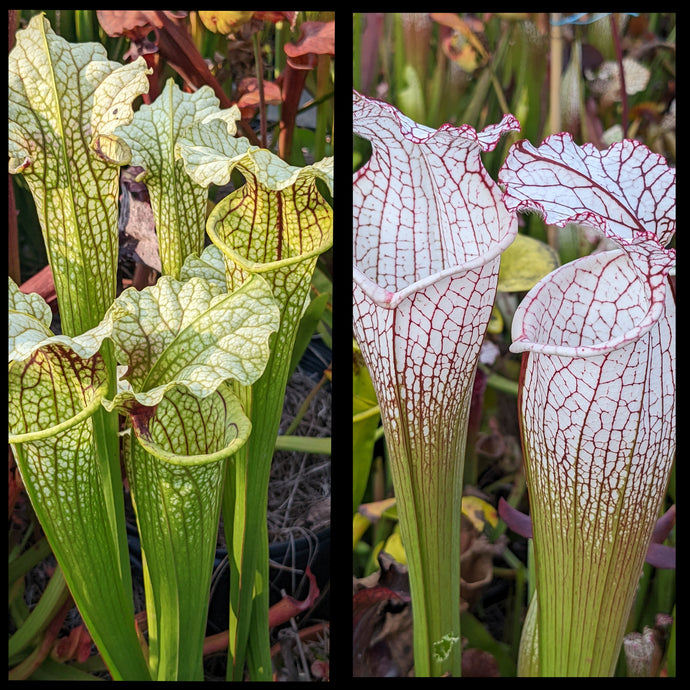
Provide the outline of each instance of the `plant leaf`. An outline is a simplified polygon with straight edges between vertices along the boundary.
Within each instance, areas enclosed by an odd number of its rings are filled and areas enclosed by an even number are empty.
[[[154,214],[163,273],[177,278],[185,258],[191,253],[201,253],[204,247],[207,193],[205,188],[193,182],[185,172],[183,162],[174,156],[177,139],[196,122],[218,117],[224,124],[224,136],[233,136],[236,132],[236,120],[240,119],[239,109],[235,106],[227,111],[219,111],[219,101],[210,86],[204,86],[193,93],[184,93],[170,78],[161,94],[152,105],[142,105],[129,125],[118,128],[118,134],[132,149],[132,164],[143,167],[146,171],[137,179],[145,182],[148,189]]]
[[[215,284],[222,291],[226,291],[227,283],[225,272],[225,263],[223,255],[219,248],[211,244],[203,250],[200,256],[193,254],[189,255],[185,261],[180,274],[180,279],[184,281],[196,276]]]
[[[415,669],[419,676],[460,673],[460,644],[440,659],[435,646],[460,634],[460,514],[467,422],[479,353],[494,303],[501,254],[517,235],[517,219],[502,203],[502,192],[483,167],[480,154],[495,147],[503,133],[520,127],[511,114],[480,132],[469,126],[444,125],[437,130],[418,124],[391,105],[353,92],[354,132],[371,142],[371,158],[354,174],[353,329],[375,389],[388,448],[402,535],[408,559],[414,616]]]
[[[333,180],[333,157],[327,157],[311,165],[300,167],[291,166],[267,150],[251,145],[246,138],[234,139],[230,138],[225,134],[221,123],[210,121],[192,127],[187,134],[178,141],[178,153],[184,160],[187,171],[197,183],[203,186],[214,184],[221,186],[229,183],[231,171],[236,167],[244,174],[248,174],[260,180],[265,187],[278,191],[288,189],[298,184],[298,180],[320,178],[325,182],[332,194]]]
[[[175,386],[167,390],[154,411],[144,408],[130,417],[135,434],[127,461],[127,471],[132,491],[148,576],[147,607],[149,614],[149,637],[154,677],[159,680],[203,680],[202,655],[208,605],[208,595],[215,551],[226,460],[247,441],[251,425],[229,383],[225,382],[204,398],[197,397],[184,386]]]
[[[241,678],[244,673],[245,648],[248,638],[253,649],[250,655],[251,676],[258,679],[270,677],[270,651],[268,637],[268,591],[264,586],[268,579],[268,557],[265,506],[272,457],[279,426],[290,363],[298,326],[307,302],[312,277],[319,254],[332,247],[333,210],[317,190],[316,179],[322,179],[331,188],[333,158],[302,168],[291,167],[266,150],[249,146],[244,140],[229,140],[215,122],[199,126],[204,147],[197,146],[198,136],[189,144],[180,144],[180,153],[185,160],[188,171],[198,182],[224,184],[235,167],[245,176],[246,184],[220,201],[209,216],[207,231],[213,242],[223,251],[227,284],[233,290],[253,276],[262,275],[269,284],[281,311],[280,329],[271,344],[271,355],[264,374],[244,394],[251,409],[252,434],[244,449],[235,459],[224,497],[224,521],[228,543],[236,542],[239,550],[232,562],[230,652],[228,678]],[[249,623],[262,631],[249,637]]]
[[[462,514],[468,518],[478,532],[482,532],[487,523],[494,528],[498,521],[498,514],[495,507],[476,496],[469,495],[462,498]]]
[[[11,362],[8,371],[9,406],[8,415],[10,438],[26,490],[85,622],[114,678],[146,679],[148,674],[135,631],[131,590],[125,588],[120,570],[119,551],[110,527],[110,519],[97,458],[93,417],[99,409],[108,384],[105,364],[99,353],[86,360],[64,345],[53,343],[36,349],[24,362]]]
[[[512,210],[535,210],[543,214],[547,223],[563,226],[569,223],[578,223],[600,229],[610,237],[631,240],[638,232],[654,232],[662,246],[667,246],[675,232],[676,173],[662,158],[637,141],[625,140],[600,151],[590,144],[576,146],[570,134],[557,134],[547,138],[538,149],[525,140],[513,144],[499,174],[499,181],[506,186],[505,204]]]
[[[502,253],[498,279],[497,290],[505,292],[527,292],[541,279],[559,266],[558,254],[548,245],[534,238],[518,233],[513,243]]]
[[[70,44],[53,32],[48,21],[41,15],[35,15],[25,30],[17,32],[17,41],[9,57],[9,172],[23,174],[34,198],[54,278],[64,334],[75,335],[97,325],[115,296],[118,242],[117,223],[118,214],[119,166],[129,161],[129,148],[111,134],[117,125],[128,122],[132,115],[131,101],[148,90],[147,69],[143,58],[124,66],[108,60],[105,48],[98,43]]]
[[[52,315],[50,307],[41,296],[36,293],[24,294],[12,279],[8,278],[8,293],[9,301],[8,328],[9,362],[15,359],[20,360],[31,353],[33,343],[40,342],[53,335],[50,326]]]
[[[9,313],[8,317],[9,361],[26,359],[38,349],[47,345],[60,345],[68,348],[84,359],[91,357],[99,350],[104,339],[110,335],[111,329],[110,324],[104,322],[80,335],[73,338],[62,335],[54,335],[50,329],[52,314],[50,308],[42,297],[36,293],[24,294],[13,281],[9,278]]]
[[[117,361],[128,364],[127,377],[113,403],[105,403],[107,408],[136,409],[139,405],[152,406],[158,404],[166,391],[178,384],[184,384],[197,397],[205,397],[214,391],[222,380],[230,379],[248,386],[263,373],[269,354],[269,335],[278,328],[279,314],[269,288],[263,279],[257,277],[230,294],[197,276],[184,283],[163,275],[155,285],[140,291],[129,288],[120,295],[106,317],[111,321]]]
[[[248,11],[199,11],[199,17],[206,28],[215,33],[228,34],[234,32],[241,26],[249,21],[255,13]]]
[[[358,418],[353,422],[353,514],[357,511],[364,495],[369,481],[375,443],[375,434],[380,422],[380,416],[375,391],[368,371],[357,345],[353,341],[353,416]],[[359,413],[369,413],[359,417]]]

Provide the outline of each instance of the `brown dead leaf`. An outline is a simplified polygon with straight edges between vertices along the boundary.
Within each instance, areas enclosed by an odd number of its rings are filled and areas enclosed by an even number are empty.
[[[379,555],[380,570],[368,578],[354,581],[355,593],[353,599],[353,674],[357,677],[404,677],[410,674],[413,667],[412,632],[412,621],[407,568],[397,563],[384,552]]]
[[[479,535],[461,555],[461,609],[471,608],[479,599],[483,589],[493,580],[493,558],[501,554],[507,544],[507,538],[503,537],[498,539],[495,543],[491,543],[485,535]]]
[[[497,661],[490,653],[480,649],[471,648],[463,651],[462,656],[462,673],[463,677],[500,677],[500,674]]]

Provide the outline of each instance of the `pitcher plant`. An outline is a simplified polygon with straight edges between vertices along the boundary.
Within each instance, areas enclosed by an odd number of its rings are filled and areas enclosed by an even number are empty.
[[[176,143],[196,122],[217,118],[226,122],[227,135],[231,137],[237,133],[236,123],[241,117],[239,108],[235,105],[227,109],[219,110],[219,100],[209,86],[203,86],[193,93],[185,93],[170,78],[160,96],[150,105],[143,104],[134,116],[131,124],[119,127],[117,133],[129,146],[132,152],[131,164],[145,169],[135,180],[145,182],[150,198],[154,217],[163,274],[178,278],[184,261],[189,255],[202,253],[205,242],[205,221],[207,213],[208,189],[195,183],[185,171],[183,162],[176,154]]]
[[[541,212],[546,222],[561,226],[575,222],[601,231],[609,241],[608,248],[564,265],[540,281],[520,304],[514,316],[512,352],[524,352],[519,401],[523,447],[533,529],[537,597],[523,631],[526,653],[536,649],[536,659],[521,659],[521,669],[540,676],[612,676],[653,530],[661,509],[675,455],[675,297],[667,277],[675,262],[675,250],[666,249],[675,231],[675,173],[662,158],[637,142],[624,140],[601,152],[591,145],[577,146],[566,133],[549,137],[538,149],[524,141],[513,146],[498,177],[505,186],[508,208]]]
[[[88,628],[114,678],[148,678],[148,671],[135,628],[128,557],[120,549],[119,530],[125,528],[113,518],[113,499],[123,496],[111,496],[99,463],[101,448],[95,439],[102,430],[97,420],[109,387],[108,373],[104,359],[99,353],[103,335],[89,332],[83,337],[54,336],[50,330],[51,310],[39,295],[23,295],[10,278],[8,406],[9,437],[25,488],[64,575],[65,580]],[[9,643],[9,656],[21,650],[13,636]],[[103,574],[93,577],[94,569]]]
[[[520,128],[515,118],[507,114],[500,123],[477,132],[471,127],[445,125],[436,131],[415,123],[390,105],[353,92],[354,132],[372,143],[371,159],[354,174],[354,258],[353,277],[354,333],[374,383],[389,453],[403,543],[408,561],[414,629],[414,655],[416,676],[460,675],[460,515],[467,420],[477,360],[493,306],[501,253],[517,234],[517,219],[502,203],[500,190],[483,167],[479,153],[493,149],[503,133]]]
[[[105,47],[94,43],[73,45],[56,35],[43,15],[36,15],[25,30],[17,32],[17,41],[9,57],[9,171],[24,176],[34,198],[59,303],[62,332],[73,337],[97,326],[115,297],[118,250],[118,218],[119,168],[130,160],[129,148],[113,133],[117,126],[132,121],[132,100],[149,89],[144,58],[125,66],[108,60]],[[14,380],[20,386],[35,377],[49,387],[51,378],[45,374],[56,367],[55,388],[68,396],[45,412],[46,429],[79,423],[71,432],[84,443],[76,449],[74,437],[66,441],[68,450],[74,450],[75,473],[83,464],[93,476],[90,489],[95,495],[73,499],[72,505],[100,503],[99,510],[105,511],[104,535],[89,547],[101,549],[100,562],[115,564],[104,568],[104,578],[112,578],[111,584],[95,583],[84,570],[87,562],[75,557],[67,567],[67,558],[49,524],[45,530],[60,562],[66,565],[65,577],[78,606],[99,598],[88,590],[104,586],[109,598],[124,602],[120,619],[103,617],[104,631],[92,621],[94,639],[109,640],[100,646],[122,650],[122,659],[109,658],[114,677],[146,671],[135,632],[131,602],[131,579],[124,522],[124,507],[120,474],[117,415],[106,411],[97,401],[115,392],[115,362],[109,342],[104,342],[101,353],[88,352],[89,365],[75,362],[68,346],[30,354],[30,369],[39,368]],[[14,425],[10,415],[11,434],[18,443],[37,430],[34,425],[43,421],[36,419]],[[39,463],[49,463],[55,471],[63,457],[56,438],[56,450],[43,457],[43,450],[36,448]],[[22,477],[31,476],[29,447],[16,448]],[[79,389],[83,377],[87,376],[86,393],[69,392],[68,379]],[[58,363],[64,354],[75,371],[60,372]],[[64,486],[79,492],[80,483],[65,479]],[[43,323],[33,335],[46,337],[50,332]],[[52,519],[37,505],[36,509],[44,524]],[[38,387],[33,406],[48,393]],[[90,376],[97,375],[98,385],[94,387]],[[72,539],[63,542],[69,550]]]
[[[226,136],[224,122],[211,121],[193,126],[190,138],[180,138],[178,150],[192,179],[202,186],[228,184],[235,169],[244,179],[244,184],[219,202],[210,215],[207,224],[207,232],[213,243],[201,256],[202,263],[218,266],[218,261],[229,290],[235,290],[253,276],[262,276],[269,284],[280,309],[279,331],[271,341],[271,354],[264,373],[252,386],[239,386],[237,392],[245,404],[253,429],[250,441],[234,459],[228,472],[223,504],[224,525],[227,543],[233,545],[230,554],[230,638],[228,678],[236,680],[243,678],[246,658],[252,680],[270,679],[271,671],[268,618],[268,539],[266,517],[270,466],[279,426],[294,343],[301,317],[310,300],[310,285],[318,257],[332,246],[333,209],[316,186],[320,179],[332,194],[333,159],[329,157],[301,168],[289,165],[266,149],[250,145],[246,139],[231,139]]]
[[[239,398],[232,392],[232,382],[250,386],[263,372],[269,356],[269,336],[278,328],[278,309],[266,281],[257,277],[231,293],[198,275],[181,282],[165,275],[153,286],[139,292],[131,288],[123,292],[107,315],[111,320],[117,359],[128,369],[115,400],[103,402],[127,414],[132,428],[124,457],[144,555],[149,639],[149,663],[154,680],[203,679],[202,655],[211,576],[214,562],[220,509],[227,459],[246,443],[252,427]]]

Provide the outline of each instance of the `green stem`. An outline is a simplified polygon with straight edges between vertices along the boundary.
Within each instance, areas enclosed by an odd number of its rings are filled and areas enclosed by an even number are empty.
[[[461,676],[460,609],[460,529],[465,437],[463,430],[470,409],[467,403],[454,429],[440,428],[426,432],[437,440],[433,448],[423,444],[414,451],[407,439],[420,437],[421,430],[408,429],[408,423],[397,437],[398,441],[389,441],[389,451],[402,538],[408,563],[411,598],[414,621],[414,652],[416,677],[439,677],[448,672],[454,677]],[[445,420],[435,420],[442,428]]]
[[[488,373],[487,386],[494,388],[494,389],[511,395],[517,397],[519,388],[519,386],[517,382],[507,378],[488,369],[483,370]]]
[[[616,14],[612,13],[609,17],[611,29],[619,70],[621,102],[621,121],[624,138],[627,136],[628,124],[628,102],[625,81],[625,72],[623,62],[623,55],[618,27],[617,23]]]
[[[554,134],[561,131],[561,116],[560,97],[563,42],[561,28],[558,24],[560,17],[560,13],[552,13],[552,20],[550,42],[550,87],[549,102],[550,106],[549,117],[549,126],[547,134]]]
[[[243,536],[246,530],[247,496],[246,486],[247,466],[247,451],[245,446],[227,466],[221,510],[223,516],[225,537],[228,550],[228,560],[230,568],[229,645],[227,680],[243,679],[249,619],[251,614],[251,601],[248,605],[250,613],[246,614],[240,608],[240,593],[245,585],[242,567],[244,544]],[[243,404],[245,410],[251,409],[251,387],[236,387],[236,392]]]
[[[132,599],[132,584],[129,551],[126,529],[122,470],[120,464],[119,416],[116,411],[108,412],[104,407],[99,407],[93,417],[96,456],[102,478],[103,498],[110,524],[113,541],[118,551],[119,570],[118,574],[126,595]],[[108,387],[106,396],[110,399],[115,395],[117,386],[116,379],[116,364],[112,342],[108,340],[102,344],[101,352],[108,374]]]
[[[331,438],[327,437],[313,437],[280,435],[276,438],[275,451],[301,452],[319,455],[331,455]]]
[[[285,21],[281,21],[276,24],[275,29],[274,71],[273,78],[275,80],[281,75],[286,63],[287,58],[284,51],[284,46],[289,36],[290,30],[289,23]]]
[[[321,160],[326,154],[326,143],[328,128],[328,122],[331,110],[330,102],[321,100],[317,107],[315,136],[314,141],[314,160]],[[331,91],[330,86],[330,56],[326,55],[319,55],[317,63],[317,77],[316,98],[320,99],[327,93]]]
[[[8,640],[8,658],[10,665],[17,662],[12,658],[18,656],[38,635],[44,631],[56,614],[69,598],[70,594],[62,570],[58,567],[54,572],[40,600],[24,623]]]
[[[435,66],[429,89],[429,121],[436,123],[445,122],[445,114],[442,109],[445,101],[443,94],[446,81],[446,65],[448,61],[444,53],[440,40],[436,52]]]
[[[356,91],[361,91],[361,38],[363,27],[363,18],[362,13],[357,12],[353,14],[353,86]]]
[[[393,22],[394,42],[395,50],[393,58],[394,62],[394,80],[393,85],[395,90],[391,102],[397,102],[399,94],[404,90],[405,84],[405,74],[406,56],[404,32],[401,13],[394,13]]]
[[[254,587],[256,593],[255,604],[252,609],[250,624],[247,662],[250,678],[259,681],[272,681],[272,673],[271,650],[269,631],[268,611],[270,603],[269,578],[268,528],[265,520],[258,526],[257,536],[261,544],[265,544],[266,548],[258,549],[257,554]]]

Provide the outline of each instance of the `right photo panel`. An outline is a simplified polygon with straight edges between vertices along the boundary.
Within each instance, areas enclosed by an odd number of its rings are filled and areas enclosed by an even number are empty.
[[[672,13],[353,13],[353,41],[353,677],[675,677],[676,239],[676,16]]]

